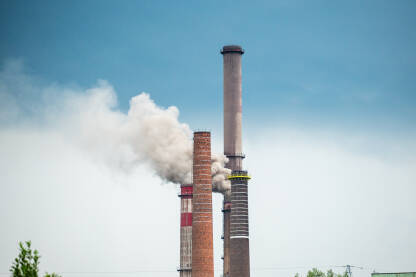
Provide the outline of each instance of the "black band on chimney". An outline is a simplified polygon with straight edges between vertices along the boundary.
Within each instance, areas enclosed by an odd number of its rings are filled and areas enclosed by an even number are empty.
[[[244,51],[241,46],[235,45],[227,45],[229,46],[224,46],[222,50],[221,49],[221,54],[230,53],[235,53],[244,54]]]

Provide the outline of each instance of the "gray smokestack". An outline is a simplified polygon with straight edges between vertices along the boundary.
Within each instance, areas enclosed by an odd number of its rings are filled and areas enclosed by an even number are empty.
[[[225,166],[233,171],[230,177],[231,183],[231,197],[224,196],[224,276],[237,277],[250,277],[248,210],[248,177],[247,172],[242,170],[242,161],[244,157],[242,150],[242,79],[241,58],[244,51],[240,46],[232,45],[224,46],[221,52],[223,56],[224,90],[224,154],[228,157],[229,161]]]
[[[223,56],[224,92],[224,153],[229,159],[227,167],[233,170],[242,170],[242,85],[241,57],[244,52],[240,46],[230,45],[232,46],[224,46],[221,52]]]

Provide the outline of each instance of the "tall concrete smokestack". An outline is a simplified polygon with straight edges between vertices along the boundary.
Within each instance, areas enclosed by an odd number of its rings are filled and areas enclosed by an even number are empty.
[[[241,57],[244,52],[240,46],[231,45],[229,46],[224,46],[221,52],[223,55],[223,78],[224,93],[223,97],[224,103],[224,153],[229,159],[227,167],[233,170],[242,170],[242,160],[244,157],[242,154],[242,80]]]
[[[181,185],[181,192],[179,196],[181,199],[181,209],[180,232],[180,266],[178,270],[180,273],[180,277],[191,277],[192,275],[192,218],[192,200],[193,184],[187,185]]]
[[[224,46],[220,53],[223,55],[224,97],[224,154],[230,159],[226,167],[232,170],[231,181],[231,199],[224,197],[224,276],[237,277],[250,277],[250,272],[248,210],[248,177],[247,172],[242,170],[242,161],[244,157],[242,150],[242,79],[241,58],[244,53],[243,49],[239,46],[235,45]],[[230,213],[226,210],[232,209]]]
[[[193,157],[193,200],[192,204],[193,208],[192,231],[192,277],[214,277],[213,247],[212,207],[212,188],[211,165],[211,137],[210,132],[194,132]]]

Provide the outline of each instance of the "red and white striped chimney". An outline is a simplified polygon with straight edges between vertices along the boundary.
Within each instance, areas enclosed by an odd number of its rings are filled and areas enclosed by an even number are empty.
[[[186,185],[181,185],[181,192],[179,196],[181,199],[181,209],[180,232],[180,266],[178,270],[180,273],[180,277],[191,277],[192,275],[192,218],[192,206],[193,186],[191,183]]]

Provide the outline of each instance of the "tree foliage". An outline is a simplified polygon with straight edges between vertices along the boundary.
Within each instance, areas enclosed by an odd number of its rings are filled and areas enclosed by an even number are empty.
[[[306,277],[348,277],[348,274],[349,273],[345,272],[342,274],[334,273],[332,269],[328,270],[327,273],[324,272],[316,268],[312,268],[314,269],[309,270]],[[300,276],[297,272],[295,276],[296,277],[300,277]]]
[[[28,241],[24,244],[19,241],[19,248],[20,252],[18,256],[14,261],[10,270],[14,277],[38,277],[38,270],[39,260],[40,256],[37,250],[32,251],[31,247],[31,243],[32,242]]]
[[[48,274],[50,273],[46,273],[44,277],[60,277],[58,274],[54,273]]]
[[[19,242],[19,255],[14,261],[10,269],[13,277],[39,277],[38,273],[39,271],[39,260],[40,258],[39,253],[36,249],[32,251],[31,246],[31,241],[26,241],[25,243]],[[45,277],[61,277],[55,273],[50,274],[46,273]]]

